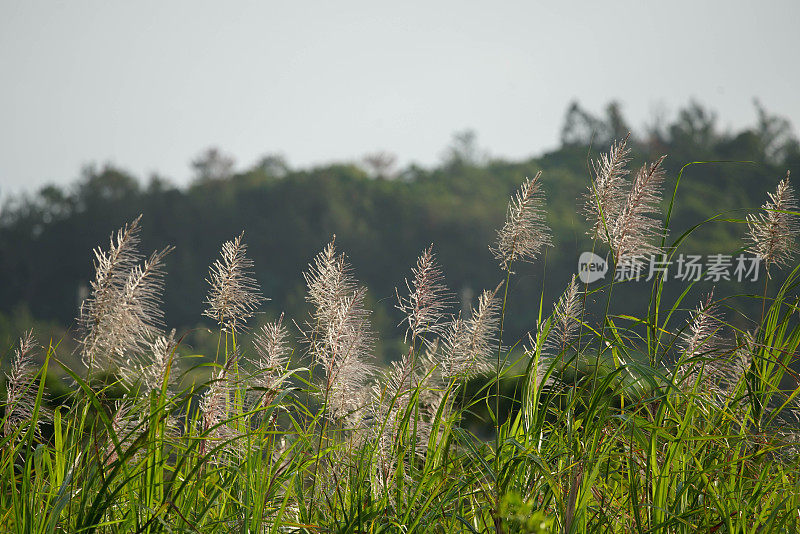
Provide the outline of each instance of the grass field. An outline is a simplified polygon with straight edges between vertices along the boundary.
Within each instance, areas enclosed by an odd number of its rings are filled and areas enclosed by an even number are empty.
[[[537,177],[525,181],[509,204],[506,223],[493,246],[502,283],[481,293],[472,309],[452,314],[454,301],[432,248],[423,251],[396,297],[404,316],[405,348],[389,369],[376,369],[372,359],[373,334],[365,291],[333,241],[313,259],[305,275],[309,316],[279,320],[248,332],[247,325],[263,302],[242,235],[226,243],[210,271],[206,315],[218,324],[218,350],[213,365],[186,353],[179,333],[165,331],[159,305],[169,247],[145,257],[138,252],[139,218],[112,235],[108,248],[96,250],[96,278],[80,313],[80,369],[66,367],[55,339],[43,349],[44,367],[32,363],[41,346],[31,334],[23,334],[8,378],[0,456],[0,530],[4,532],[527,532],[797,532],[800,527],[800,485],[796,363],[800,341],[797,266],[793,268],[798,214],[788,176],[759,211],[728,223],[747,225],[749,238],[741,247],[761,260],[763,286],[753,295],[709,295],[698,304],[684,302],[692,282],[677,302],[661,302],[663,275],[639,283],[647,315],[588,314],[587,299],[611,305],[616,282],[585,284],[575,277],[556,303],[534,302],[540,317],[524,340],[502,338],[516,265],[537,259],[553,243],[544,220],[547,205]],[[629,175],[625,139],[597,160],[582,208],[598,254],[607,256],[612,271],[647,254],[675,255],[691,234],[668,236],[670,214],[679,197],[679,176],[665,203],[660,159]],[[72,396],[57,407],[48,402],[44,376],[59,367],[74,383]],[[752,328],[735,327],[725,318],[741,299],[759,299],[761,316],[735,322]]]

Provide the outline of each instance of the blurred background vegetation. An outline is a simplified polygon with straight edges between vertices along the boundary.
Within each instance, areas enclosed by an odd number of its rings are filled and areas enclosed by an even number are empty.
[[[168,277],[163,301],[169,327],[177,328],[192,352],[212,357],[217,349],[213,326],[201,317],[207,286],[207,270],[222,243],[244,230],[248,251],[267,302],[258,321],[268,321],[283,312],[298,322],[307,317],[302,274],[311,258],[336,234],[337,247],[348,254],[358,278],[369,287],[375,325],[382,339],[377,355],[384,363],[399,355],[395,287],[402,288],[418,253],[433,242],[458,306],[469,306],[481,289],[495,287],[502,276],[488,249],[504,219],[507,200],[523,179],[541,170],[555,244],[537,264],[518,266],[511,290],[505,340],[510,344],[535,328],[541,293],[548,311],[576,268],[579,253],[590,248],[580,207],[589,182],[589,160],[631,131],[616,102],[609,103],[602,117],[592,115],[575,102],[567,109],[559,149],[521,162],[493,158],[482,150],[474,131],[458,132],[443,153],[440,166],[396,168],[392,153],[369,154],[360,161],[295,170],[279,155],[268,155],[248,171],[234,173],[233,160],[218,148],[207,149],[191,162],[195,180],[183,189],[156,175],[144,181],[112,165],[88,166],[70,187],[46,186],[36,193],[7,198],[0,216],[0,354],[5,362],[22,330],[35,326],[41,342],[61,342],[60,357],[70,361],[75,317],[93,275],[92,248],[107,245],[110,232],[143,213],[142,249],[147,252],[171,243],[177,247],[167,260]],[[696,161],[730,161],[689,167],[683,174],[674,211],[671,237],[717,213],[742,220],[747,210],[758,209],[788,169],[800,174],[800,146],[787,119],[770,114],[756,101],[757,123],[740,131],[724,130],[713,111],[691,101],[672,122],[654,120],[643,131],[631,133],[636,156],[632,167],[667,153],[666,199],[670,196],[683,165]],[[702,227],[679,251],[698,254],[733,253],[742,248],[745,225],[721,221]],[[638,312],[631,298],[650,288],[642,282],[622,287],[618,300],[629,314]],[[716,283],[716,296],[761,292],[761,284]],[[688,284],[676,281],[668,283],[665,302],[672,302]],[[753,301],[735,306],[741,311],[755,310],[759,305]],[[746,320],[732,310],[726,319],[734,322]],[[696,291],[707,291],[712,285],[704,282]],[[687,299],[685,308],[693,308],[697,299]]]

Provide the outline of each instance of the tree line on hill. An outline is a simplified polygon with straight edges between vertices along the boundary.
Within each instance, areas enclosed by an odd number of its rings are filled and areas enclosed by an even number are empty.
[[[247,171],[235,172],[232,160],[218,149],[209,149],[191,163],[196,178],[187,187],[177,187],[157,176],[145,183],[115,165],[88,166],[70,187],[52,185],[8,200],[0,213],[0,338],[3,355],[12,345],[21,327],[38,320],[51,328],[72,326],[92,275],[92,248],[106,245],[110,232],[143,213],[142,250],[153,250],[172,243],[176,248],[169,258],[164,307],[169,325],[192,331],[197,346],[205,346],[202,313],[207,286],[207,270],[222,243],[243,231],[265,297],[263,321],[284,313],[300,321],[306,315],[302,273],[312,256],[336,235],[337,248],[347,253],[356,270],[355,275],[368,286],[376,326],[385,340],[380,349],[384,359],[394,358],[394,344],[399,336],[394,287],[402,287],[419,252],[432,243],[457,301],[453,311],[469,304],[482,288],[495,287],[502,276],[488,248],[504,219],[507,200],[523,179],[541,171],[554,245],[537,264],[518,267],[509,307],[514,308],[507,339],[518,339],[536,326],[541,291],[546,303],[552,303],[575,272],[578,255],[590,246],[580,208],[590,180],[589,161],[632,130],[614,101],[597,117],[574,102],[567,110],[559,149],[524,161],[509,161],[485,155],[472,132],[456,133],[440,165],[428,169],[413,165],[397,170],[391,153],[372,153],[357,163],[340,163],[295,170],[280,156],[268,155]],[[756,102],[756,123],[739,131],[722,130],[715,113],[693,101],[672,120],[656,119],[642,131],[630,134],[637,165],[667,153],[667,200],[684,165],[696,161],[721,162],[689,166],[683,173],[673,212],[672,237],[718,213],[744,220],[746,209],[757,209],[787,170],[800,171],[800,146],[787,119],[770,114]],[[687,252],[729,254],[742,247],[743,224],[715,222],[701,227],[685,245]],[[717,288],[758,293],[761,289],[722,283]],[[668,284],[668,296],[676,297],[685,286]],[[620,288],[635,296],[643,286]]]

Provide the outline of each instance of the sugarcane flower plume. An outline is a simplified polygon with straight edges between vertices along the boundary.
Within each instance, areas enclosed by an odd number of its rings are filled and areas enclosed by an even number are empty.
[[[161,332],[163,313],[160,307],[164,276],[164,259],[174,248],[170,246],[153,253],[141,263],[138,248],[141,216],[111,236],[108,252],[95,249],[95,275],[90,296],[82,303],[79,321],[83,335],[79,341],[84,364],[91,368],[99,358],[101,364],[116,367],[124,366],[127,359],[148,350],[152,342]]]
[[[494,291],[484,290],[479,297],[477,307],[473,309],[469,318],[464,319],[460,315],[454,318],[444,336],[444,352],[441,363],[441,373],[444,378],[451,379],[467,379],[483,373],[491,369],[490,359],[493,351],[496,347],[497,330],[499,323],[500,302],[497,296],[498,287]]]
[[[328,392],[328,400],[331,416],[336,419],[350,417],[363,408],[364,403],[367,399],[366,392],[375,371],[375,366],[366,359],[374,353],[374,336],[369,319],[370,312],[365,307],[366,288],[360,288],[341,302],[338,315],[327,330],[327,338],[323,345],[323,350],[319,355],[318,362],[323,365],[326,375],[325,387]]]
[[[414,381],[413,388],[419,388],[420,402],[424,404],[430,404],[435,403],[435,399],[439,397],[439,392],[447,386],[446,379],[442,373],[442,361],[443,357],[440,348],[444,345],[439,343],[441,338],[435,338],[431,342],[424,345],[423,350],[419,358],[420,364],[417,368],[416,374],[412,377]]]
[[[107,453],[105,462],[107,465],[112,463],[120,457],[118,452],[125,455],[135,441],[137,431],[141,430],[141,426],[139,418],[134,407],[134,403],[129,397],[123,397],[115,402],[115,410],[111,420],[111,430],[113,437],[108,435],[108,440],[106,444],[106,449]]]
[[[264,390],[263,395],[267,401],[273,397],[288,363],[289,348],[287,343],[288,331],[283,322],[283,313],[277,320],[264,325],[258,330],[254,337],[253,343],[258,359],[255,363],[256,370],[251,384]]]
[[[612,144],[608,153],[601,154],[600,159],[592,162],[594,177],[587,193],[584,198],[584,212],[590,227],[586,233],[593,238],[599,238],[608,244],[609,234],[614,222],[622,211],[625,204],[626,192],[628,183],[626,177],[629,173],[627,166],[630,160],[630,148],[626,145],[630,136],[626,136],[623,140]]]
[[[717,308],[713,301],[713,289],[698,305],[696,309],[692,311],[690,321],[687,328],[681,335],[680,346],[684,355],[688,359],[703,354],[710,354],[718,348],[718,339],[717,334],[721,327],[721,323],[717,316]]]
[[[741,374],[739,370],[740,363],[734,351],[734,359],[722,353],[723,345],[719,333],[722,327],[722,323],[718,316],[717,306],[713,302],[713,291],[704,297],[690,316],[690,320],[679,340],[679,347],[682,354],[678,362],[679,366],[675,371],[675,375],[683,389],[692,389],[699,380],[699,394],[710,395],[710,401],[718,402],[725,396],[726,384],[733,385]]]
[[[756,352],[756,345],[754,336],[749,332],[744,332],[739,343],[733,349],[729,357],[722,357],[715,361],[712,371],[715,375],[715,385],[722,398],[728,401],[735,401],[732,394],[736,387],[750,368],[754,352]],[[741,399],[738,401],[741,405],[745,403],[745,399]]]
[[[424,406],[417,412],[412,405],[417,386],[420,390],[418,399],[423,399],[424,378],[414,367],[411,353],[407,353],[400,361],[391,362],[389,369],[382,373],[381,379],[374,382],[372,389],[370,440],[375,448],[378,482],[380,487],[385,488],[387,483],[393,476],[396,468],[396,461],[392,455],[393,446],[400,438],[404,422],[408,424],[408,432],[416,432],[416,453],[421,456],[427,448],[428,438],[431,431],[431,425]],[[426,346],[429,347],[435,346],[436,340]]]
[[[220,446],[220,450],[224,453],[241,453],[235,430],[227,423],[231,415],[236,381],[232,375],[232,369],[237,365],[240,358],[240,354],[238,350],[230,355],[224,365],[213,372],[211,376],[209,387],[200,400],[199,406],[201,430],[204,435],[200,445],[200,453],[204,454]],[[215,455],[215,460],[219,457]]]
[[[515,260],[532,261],[540,252],[543,246],[552,246],[551,232],[545,221],[544,199],[541,189],[541,170],[532,180],[527,177],[508,205],[505,225],[498,232],[497,242],[492,251],[504,270],[508,271]]]
[[[125,288],[130,271],[142,257],[138,251],[141,215],[111,235],[107,252],[98,247],[93,250],[94,256],[95,277],[91,284],[91,294],[81,305],[79,323],[83,336],[80,340],[82,359],[87,366],[91,366],[97,357],[121,354],[126,347],[136,342],[127,324],[119,324],[117,310],[121,295]]]
[[[178,368],[177,364],[178,358],[176,332],[173,328],[169,333],[157,335],[154,340],[150,343],[149,350],[140,355],[129,358],[121,368],[121,376],[129,385],[140,384],[142,393],[147,394],[153,391],[161,391],[165,386],[168,393],[177,382]]]
[[[419,384],[419,377],[412,364],[412,354],[406,354],[398,361],[393,361],[387,370],[381,373],[380,380],[376,380],[372,387],[374,405],[377,409],[375,420],[381,423],[388,417],[387,431],[393,429],[396,417],[404,412],[409,405],[414,390]]]
[[[308,270],[303,274],[307,287],[306,300],[313,305],[312,322],[318,327],[323,327],[332,323],[337,315],[341,302],[357,288],[352,276],[351,269],[347,263],[344,254],[337,254],[335,246],[335,235],[331,242],[315,257]]]
[[[581,309],[581,294],[576,276],[573,275],[567,288],[557,302],[552,317],[552,323],[546,339],[542,347],[542,353],[549,355],[555,355],[560,354],[567,350],[575,341],[580,324],[579,317]]]
[[[215,260],[209,270],[209,277],[207,281],[211,287],[206,300],[207,305],[204,315],[217,321],[226,332],[233,333],[241,331],[245,326],[247,320],[253,316],[258,308],[266,299],[261,295],[259,287],[252,273],[253,263],[246,255],[246,246],[243,241],[244,232],[232,240],[225,242],[222,246],[219,259]]]
[[[401,296],[396,289],[398,303],[396,307],[405,315],[403,322],[407,324],[406,335],[407,342],[409,335],[412,341],[424,333],[436,333],[440,331],[445,312],[451,301],[451,296],[444,282],[444,278],[441,267],[437,264],[432,245],[422,252],[417,261],[416,266],[412,269],[413,279],[410,283],[406,279],[406,286],[409,296]]]
[[[632,261],[636,258],[659,253],[661,248],[653,242],[664,234],[659,218],[653,217],[661,212],[659,206],[662,198],[662,187],[664,176],[662,164],[666,156],[662,156],[653,163],[643,165],[636,174],[621,211],[613,222],[610,238],[610,245],[615,256],[615,266],[628,261]]]
[[[351,270],[344,255],[336,252],[334,239],[315,257],[308,270],[303,274],[307,287],[306,301],[312,305],[311,316],[303,331],[304,339],[309,346],[309,352],[313,358],[315,364],[326,365],[330,359],[331,343],[337,336],[336,328],[342,325],[342,309],[345,302],[356,293],[360,291],[352,277]]]
[[[36,342],[31,329],[19,340],[19,344],[15,350],[10,371],[6,375],[7,380],[6,387],[5,418],[3,433],[4,437],[10,436],[24,425],[31,422],[35,411],[37,392],[35,380],[38,371],[33,359]],[[49,412],[40,408],[34,431],[38,432],[39,425],[48,418]]]
[[[380,379],[375,381],[372,386],[372,419],[374,423],[373,430],[379,442],[379,452],[384,452],[384,446],[388,447],[396,430],[397,418],[404,413],[409,404],[412,393],[412,385],[414,381],[411,357],[407,354],[399,361],[391,362],[389,368],[381,373]]]
[[[365,305],[366,289],[357,286],[350,273],[350,268],[343,254],[337,254],[333,241],[316,256],[305,275],[308,290],[306,298],[312,305],[311,317],[303,331],[303,337],[313,361],[324,370],[325,379],[321,389],[327,404],[329,416],[340,421],[360,417],[354,414],[361,411],[369,397],[369,384],[374,373],[374,367],[367,359],[372,357],[375,337],[370,323],[370,312]]]
[[[209,387],[202,397],[200,404],[200,408],[202,416],[203,431],[212,431],[214,426],[226,420],[229,412],[231,399],[231,391],[232,389],[226,368],[215,370],[212,374]]]
[[[769,199],[762,207],[763,213],[747,215],[749,241],[750,245],[748,250],[766,264],[768,269],[770,265],[787,266],[792,259],[796,251],[796,241],[800,228],[797,214],[788,212],[797,212],[798,208],[793,188],[789,181],[789,171],[786,177],[778,183],[775,193],[769,193]]]
[[[581,294],[577,278],[574,274],[566,289],[557,302],[551,315],[549,329],[544,322],[538,325],[538,332],[534,335],[528,333],[528,344],[524,350],[535,360],[531,378],[535,387],[546,386],[555,386],[557,374],[552,374],[543,382],[548,371],[559,361],[563,361],[565,352],[573,346],[578,336],[580,326],[581,302]]]

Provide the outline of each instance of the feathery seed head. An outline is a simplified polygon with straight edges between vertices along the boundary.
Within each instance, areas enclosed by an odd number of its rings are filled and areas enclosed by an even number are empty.
[[[167,335],[157,335],[150,345],[149,351],[138,358],[128,360],[127,364],[122,369],[122,376],[130,385],[140,380],[143,393],[148,394],[152,391],[161,391],[165,381],[167,391],[177,383],[177,342],[175,338],[176,330],[172,329]]]
[[[747,216],[748,229],[750,246],[748,250],[766,263],[768,269],[771,264],[784,266],[790,262],[796,250],[795,242],[800,229],[797,215],[789,212],[798,210],[793,188],[789,181],[789,171],[786,177],[779,182],[775,193],[769,193],[769,199],[762,207],[765,213],[751,214]]]
[[[36,391],[34,381],[37,374],[37,370],[33,360],[33,353],[36,343],[32,329],[19,339],[19,345],[15,350],[10,371],[6,374],[7,380],[6,388],[7,392],[5,407],[6,416],[3,431],[4,438],[11,435],[24,425],[30,422],[35,410]],[[36,432],[43,419],[47,417],[47,413],[40,409]]]
[[[227,369],[219,369],[212,373],[211,382],[208,389],[204,394],[200,403],[200,408],[202,415],[203,431],[209,431],[216,425],[226,419],[229,411],[230,398],[231,394],[231,385],[228,378]]]
[[[419,358],[419,362],[416,366],[415,373],[411,378],[413,382],[410,387],[415,388],[419,387],[420,391],[420,401],[428,404],[434,389],[446,388],[445,379],[442,374],[442,364],[443,356],[440,347],[440,338],[434,338],[433,340],[424,344],[422,348],[422,352]]]
[[[257,369],[253,385],[271,391],[277,387],[282,373],[287,366],[289,349],[287,342],[288,332],[283,322],[284,315],[282,313],[278,320],[262,326],[256,334],[253,341],[254,347],[260,359],[256,363]]]
[[[140,265],[134,265],[130,272],[117,302],[116,318],[119,326],[119,330],[127,332],[131,337],[128,349],[140,351],[150,346],[154,338],[161,334],[161,326],[163,322],[163,312],[160,308],[161,296],[163,292],[165,275],[164,264],[165,257],[174,249],[170,246],[154,253]]]
[[[326,330],[327,334],[320,362],[326,370],[326,386],[331,416],[337,419],[343,419],[361,408],[366,399],[365,394],[375,370],[373,365],[367,362],[365,358],[372,356],[374,345],[374,336],[369,319],[369,313],[364,304],[366,288],[359,288],[351,295],[344,298],[340,304],[337,315]]]
[[[500,303],[496,296],[499,286],[493,291],[484,290],[479,297],[477,308],[473,309],[469,319],[463,319],[460,315],[454,318],[444,336],[444,353],[441,365],[441,375],[446,379],[470,378],[483,373],[491,368],[490,360],[496,341],[497,328],[499,324],[499,313]]]
[[[664,177],[662,164],[666,156],[662,156],[652,164],[646,164],[638,171],[619,215],[613,222],[610,245],[615,255],[615,265],[628,261],[635,261],[635,258],[658,253],[661,249],[652,243],[653,239],[661,235],[660,221],[651,215],[658,213],[661,200],[661,188]]]
[[[222,449],[224,452],[239,453],[236,447],[238,440],[233,439],[236,435],[235,430],[227,424],[231,414],[235,384],[230,372],[240,357],[238,351],[229,357],[224,366],[213,372],[208,389],[203,395],[199,403],[201,430],[205,435],[200,448],[202,455],[210,448],[216,448],[221,442],[226,442]]]
[[[340,421],[352,418],[365,404],[368,398],[368,387],[375,368],[365,360],[371,356],[375,342],[370,321],[370,312],[365,306],[366,288],[357,287],[350,273],[350,269],[343,254],[336,254],[333,240],[316,258],[304,275],[308,288],[307,299],[313,306],[310,319],[304,329],[303,336],[315,364],[320,365],[325,372],[325,382],[321,388],[327,399],[329,416]]]
[[[396,307],[405,315],[403,322],[407,323],[406,339],[410,333],[412,341],[421,334],[429,332],[438,332],[441,327],[440,321],[444,316],[444,311],[450,303],[452,297],[444,283],[444,278],[441,268],[437,263],[432,244],[429,248],[425,249],[419,257],[415,267],[411,269],[414,277],[410,284],[406,279],[406,285],[408,292],[408,297],[401,297],[396,289],[398,303]]]
[[[731,357],[721,358],[718,364],[716,374],[717,387],[723,399],[731,399],[731,394],[750,367],[753,358],[753,354],[756,350],[755,339],[751,333],[745,332],[739,344],[733,348]]]
[[[371,405],[372,413],[372,419],[377,427],[383,426],[383,422],[386,421],[385,435],[391,433],[394,429],[394,420],[398,413],[402,413],[409,404],[413,379],[410,356],[406,355],[399,361],[391,362],[388,369],[381,372],[379,377],[372,383],[371,389],[372,401]]]
[[[414,385],[416,377],[413,374],[411,357],[407,354],[399,362],[395,361],[391,363],[389,371],[385,373],[384,380],[386,387],[386,396],[390,399],[397,398],[396,406],[401,409],[408,405],[408,398]]]
[[[536,336],[528,334],[529,343],[525,350],[528,354],[537,359],[532,377],[535,387],[548,386],[553,387],[557,382],[557,374],[552,374],[548,377],[547,381],[543,383],[544,378],[551,366],[553,366],[557,358],[562,356],[565,351],[570,348],[575,341],[580,324],[579,318],[581,311],[581,292],[575,275],[573,275],[569,284],[557,302],[551,317],[549,330],[545,330],[545,324],[539,324]],[[540,346],[540,352],[537,356],[537,346]]]
[[[713,352],[717,347],[717,341],[716,334],[722,325],[719,319],[717,319],[717,306],[713,303],[714,293],[713,289],[697,306],[697,308],[691,314],[691,321],[688,328],[681,336],[681,348],[688,359],[699,354]]]
[[[96,273],[92,286],[99,298],[105,291],[109,291],[126,278],[129,271],[142,259],[138,249],[141,228],[140,223],[142,218],[141,214],[109,236],[109,247],[107,252],[98,247],[93,250],[95,258],[94,264]]]
[[[601,154],[600,159],[592,162],[594,173],[594,178],[584,198],[584,212],[590,225],[590,230],[586,233],[593,238],[599,238],[605,242],[609,243],[609,234],[615,220],[621,212],[625,204],[628,169],[626,167],[630,160],[630,149],[627,145],[628,135],[622,141],[613,143],[608,153]]]
[[[347,263],[344,254],[337,254],[335,247],[335,235],[332,241],[315,257],[304,277],[308,288],[306,300],[313,305],[312,321],[320,325],[327,324],[334,320],[342,300],[356,289],[351,273],[351,269]]]
[[[546,340],[544,341],[542,349],[544,354],[555,355],[563,352],[574,342],[579,325],[580,299],[581,294],[576,276],[573,275],[569,285],[556,304],[552,317],[552,324]]]
[[[111,235],[107,252],[98,247],[94,251],[95,278],[91,283],[91,294],[81,305],[78,322],[83,335],[79,341],[82,359],[85,365],[91,367],[97,359],[102,359],[102,364],[108,364],[123,356],[126,350],[140,342],[136,329],[129,321],[122,304],[132,270],[141,259],[138,249],[141,215]]]
[[[160,306],[164,277],[164,259],[174,248],[168,247],[154,253],[140,264],[141,256],[138,251],[141,215],[112,235],[108,251],[95,249],[95,275],[90,296],[82,303],[79,322],[83,335],[79,341],[83,363],[90,368],[96,363],[124,368],[128,359],[137,357],[147,350],[155,337],[160,334],[163,315]]]
[[[666,156],[661,157],[653,163],[642,167],[635,176],[629,189],[627,165],[631,159],[626,137],[623,141],[612,144],[609,152],[593,163],[595,177],[584,199],[584,209],[590,228],[587,233],[593,238],[599,238],[610,246],[615,255],[615,264],[637,261],[638,257],[656,253],[661,249],[652,243],[653,238],[661,235],[659,221],[652,215],[658,213],[664,176],[662,164]]]
[[[506,221],[502,229],[498,231],[497,243],[492,250],[496,259],[500,260],[501,267],[505,270],[509,270],[512,263],[517,260],[526,261],[532,261],[539,253],[544,246],[552,246],[550,230],[545,221],[544,198],[541,189],[541,171],[531,180],[526,178],[520,188],[508,204]]]
[[[414,396],[415,388],[420,387],[420,401],[424,402],[423,398],[430,399],[430,395],[425,395],[426,386],[422,382],[429,379],[414,369],[411,353],[407,353],[399,362],[392,362],[389,369],[383,373],[380,380],[376,380],[372,387],[371,420],[370,436],[376,450],[379,480],[382,486],[390,479],[396,467],[396,463],[391,454],[393,445],[401,434],[403,421],[411,407],[411,402]],[[427,439],[431,431],[431,425],[427,416],[408,422],[410,430],[415,431],[417,436],[416,453],[422,456],[427,448]],[[422,406],[423,413],[427,412],[426,406]]]
[[[722,342],[718,335],[722,323],[717,315],[717,307],[713,302],[713,291],[703,299],[692,313],[688,328],[682,333],[679,345],[683,355],[680,361],[681,365],[673,372],[679,381],[680,387],[692,389],[699,380],[698,393],[708,397],[711,402],[720,403],[732,389],[743,372],[737,350],[732,358],[722,354]]]
[[[129,398],[125,397],[116,401],[114,414],[111,420],[111,430],[119,445],[119,452],[124,454],[128,450],[135,440],[135,434],[140,425],[140,421],[133,409],[133,404]],[[119,457],[117,448],[113,440],[110,436],[106,445],[106,465],[113,463]]]
[[[204,315],[217,321],[224,330],[230,333],[238,332],[243,329],[247,320],[253,316],[259,305],[266,300],[260,293],[259,287],[252,273],[253,262],[246,255],[246,246],[243,241],[244,232],[234,239],[223,244],[220,255],[220,259],[214,261],[210,269],[208,282],[211,287],[206,301],[207,305]]]
[[[683,352],[687,358],[691,358],[700,354],[709,354],[718,348],[718,340],[716,335],[721,327],[721,323],[717,316],[717,308],[713,301],[713,289],[699,304],[696,309],[691,314],[691,320],[686,331],[681,334],[681,347]]]

